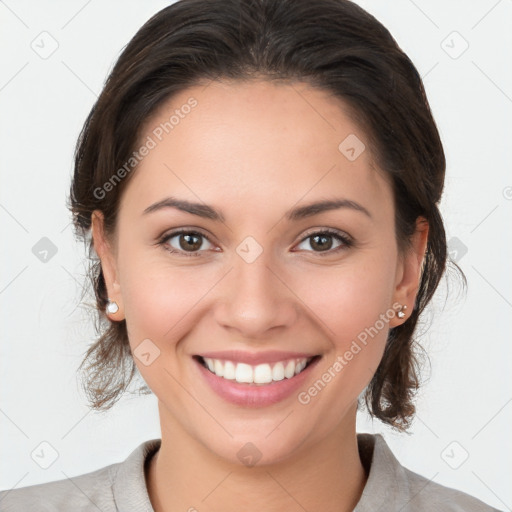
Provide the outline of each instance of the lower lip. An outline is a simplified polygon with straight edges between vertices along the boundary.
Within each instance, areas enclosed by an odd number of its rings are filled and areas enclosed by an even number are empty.
[[[295,392],[303,385],[309,374],[320,358],[316,358],[303,371],[291,378],[262,385],[249,384],[239,383],[234,380],[225,379],[216,375],[203,366],[200,362],[195,359],[194,360],[206,381],[215,392],[222,398],[231,403],[236,405],[255,408],[268,406],[279,402],[287,398]]]

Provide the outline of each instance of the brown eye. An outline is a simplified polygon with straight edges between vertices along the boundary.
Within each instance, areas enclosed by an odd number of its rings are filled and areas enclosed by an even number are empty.
[[[164,248],[172,253],[174,253],[186,256],[200,256],[202,252],[208,249],[208,247],[204,247],[205,243],[212,245],[206,236],[198,232],[181,230],[181,231],[171,233],[165,236],[160,240],[160,244],[164,246]]]
[[[312,233],[304,238],[301,242],[298,247],[309,252],[332,254],[344,249],[350,248],[353,244],[352,238],[340,232],[334,232],[327,230],[318,232]],[[306,244],[307,242],[311,250],[306,247],[300,247],[300,246]]]
[[[179,234],[178,238],[180,249],[187,251],[192,251],[199,250],[202,244],[202,240],[200,235],[192,234]]]
[[[310,243],[311,247],[317,250],[322,251],[328,250],[332,247],[333,243],[333,239],[332,235],[318,234],[320,235],[315,235],[310,237],[311,241]]]

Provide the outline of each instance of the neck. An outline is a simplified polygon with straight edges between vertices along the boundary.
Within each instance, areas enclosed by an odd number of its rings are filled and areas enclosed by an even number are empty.
[[[162,440],[160,448],[146,467],[146,481],[151,502],[155,512],[195,511],[207,508],[227,512],[243,510],[247,512],[294,510],[322,510],[326,512],[353,511],[362,493],[367,477],[359,456],[355,426],[355,409],[349,421],[314,445],[299,449],[291,457],[277,463],[251,467],[235,464],[218,457],[173,423],[171,429],[168,422],[162,422]]]

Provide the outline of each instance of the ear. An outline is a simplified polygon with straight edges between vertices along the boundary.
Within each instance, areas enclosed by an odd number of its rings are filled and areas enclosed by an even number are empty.
[[[119,321],[124,319],[124,314],[122,301],[121,288],[117,279],[118,274],[115,251],[111,243],[106,237],[104,227],[104,214],[99,210],[93,210],[91,217],[91,231],[94,248],[101,262],[101,266],[109,299],[116,302],[119,308],[116,313],[105,313],[113,320]]]
[[[396,316],[390,320],[390,327],[395,327],[405,322],[409,317],[414,306],[420,282],[422,272],[425,253],[428,239],[429,225],[427,220],[423,217],[418,217],[416,221],[416,227],[411,239],[410,246],[400,255],[397,267],[395,288],[393,298],[393,309],[399,312],[401,306],[406,306],[403,310],[405,317],[400,319]]]

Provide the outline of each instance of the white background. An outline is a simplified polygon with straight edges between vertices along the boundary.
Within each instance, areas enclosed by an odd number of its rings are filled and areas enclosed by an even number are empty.
[[[94,339],[93,323],[86,307],[78,305],[86,268],[84,247],[74,240],[66,203],[72,169],[72,155],[77,135],[114,62],[128,41],[148,18],[169,3],[162,1],[0,1],[1,43],[0,106],[1,176],[0,203],[1,254],[0,277],[1,374],[0,429],[1,433],[0,490],[76,476],[125,459],[140,442],[160,436],[155,396],[125,398],[106,414],[90,413],[77,381],[77,368],[89,343]],[[430,355],[431,369],[418,400],[418,413],[410,435],[399,434],[361,415],[359,430],[382,432],[399,460],[407,467],[435,481],[467,492],[502,510],[512,508],[510,480],[512,395],[511,380],[512,258],[511,229],[512,199],[512,65],[512,1],[398,0],[392,2],[360,1],[358,1],[387,27],[414,62],[422,76],[447,155],[447,177],[442,209],[449,239],[457,238],[468,250],[459,261],[470,283],[467,296],[459,295],[456,280],[445,280],[429,313],[433,323],[421,340]],[[51,444],[59,456],[48,469],[41,469],[30,456],[43,440]],[[58,42],[58,49],[45,60],[30,47],[45,30]],[[35,257],[31,249],[44,236],[57,246],[57,253],[45,264]],[[466,42],[470,46],[458,57]]]

